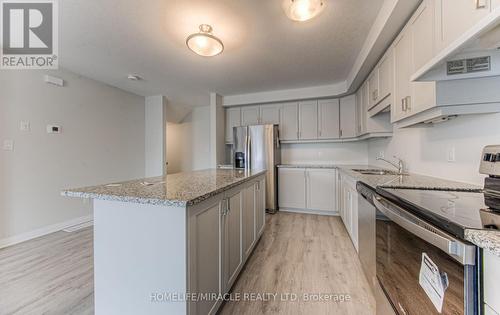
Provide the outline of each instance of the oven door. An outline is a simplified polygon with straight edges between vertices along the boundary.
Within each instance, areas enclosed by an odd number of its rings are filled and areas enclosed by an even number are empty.
[[[466,244],[429,224],[380,196],[374,196],[374,203],[377,209],[376,232],[376,275],[382,289],[396,313],[401,315],[418,314],[477,314],[476,275],[476,250],[474,246]],[[440,279],[440,281],[423,281],[421,280]]]

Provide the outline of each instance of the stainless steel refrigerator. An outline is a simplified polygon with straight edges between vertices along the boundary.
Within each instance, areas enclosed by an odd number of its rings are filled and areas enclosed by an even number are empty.
[[[234,127],[233,132],[234,141],[233,154],[233,162],[235,168],[246,169],[267,169],[266,180],[266,209],[271,213],[277,212],[278,208],[277,165],[281,164],[281,156],[279,134],[279,129],[278,125],[257,125],[242,127]]]

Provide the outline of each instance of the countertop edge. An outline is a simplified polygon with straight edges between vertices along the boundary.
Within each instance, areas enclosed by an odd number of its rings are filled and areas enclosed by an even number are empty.
[[[473,229],[467,229],[465,232],[465,238],[472,243],[479,247],[484,249],[500,258],[500,231],[477,230]]]
[[[84,198],[121,202],[144,204],[163,206],[184,207],[196,205],[214,196],[224,192],[262,175],[264,175],[267,170],[262,170],[257,173],[234,182],[215,190],[209,192],[192,199],[188,200],[164,199],[142,197],[130,196],[122,196],[110,194],[102,194],[82,191],[78,191],[79,188],[63,190],[61,192],[61,196],[67,197]],[[82,187],[83,189],[87,187]]]

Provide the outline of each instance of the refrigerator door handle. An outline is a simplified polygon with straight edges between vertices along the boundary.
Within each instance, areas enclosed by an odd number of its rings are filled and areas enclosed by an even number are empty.
[[[276,146],[279,150],[280,146],[280,138],[279,129],[277,129],[276,134]]]

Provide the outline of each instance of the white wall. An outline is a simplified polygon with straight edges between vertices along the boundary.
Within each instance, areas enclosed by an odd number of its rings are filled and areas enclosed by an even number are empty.
[[[384,151],[387,158],[397,155],[401,157],[407,164],[410,172],[439,177],[482,185],[484,176],[480,175],[478,171],[482,148],[490,144],[500,144],[500,114],[485,115],[463,116],[447,122],[429,128],[395,129],[394,137],[384,140],[370,140],[369,145],[369,163],[377,165],[387,167],[385,163],[375,160],[380,151]],[[448,151],[455,147],[456,162],[448,162]]]
[[[60,197],[61,189],[136,178],[144,176],[144,131],[145,127],[144,98],[65,71],[0,71],[0,144],[6,139],[14,139],[14,151],[0,150],[0,245],[21,239],[68,221],[91,215],[91,207],[80,199]],[[64,88],[45,84],[42,79],[46,72],[66,80]],[[62,134],[46,134],[46,125],[52,123],[62,125]],[[31,121],[31,131],[23,132],[19,129],[21,120]]]
[[[167,126],[167,160],[169,164],[167,170],[169,174],[185,171],[197,170],[211,168],[210,139],[210,106],[196,107],[186,117],[180,124],[169,123]]]
[[[333,143],[320,143],[298,144],[283,144],[281,148],[282,152],[282,164],[318,163],[331,164],[366,164],[368,161],[368,145],[366,141],[361,141],[357,142]]]
[[[166,117],[166,100],[164,96],[160,95],[150,96],[145,98],[145,177],[163,176],[165,172],[166,138],[166,126],[167,122]]]

